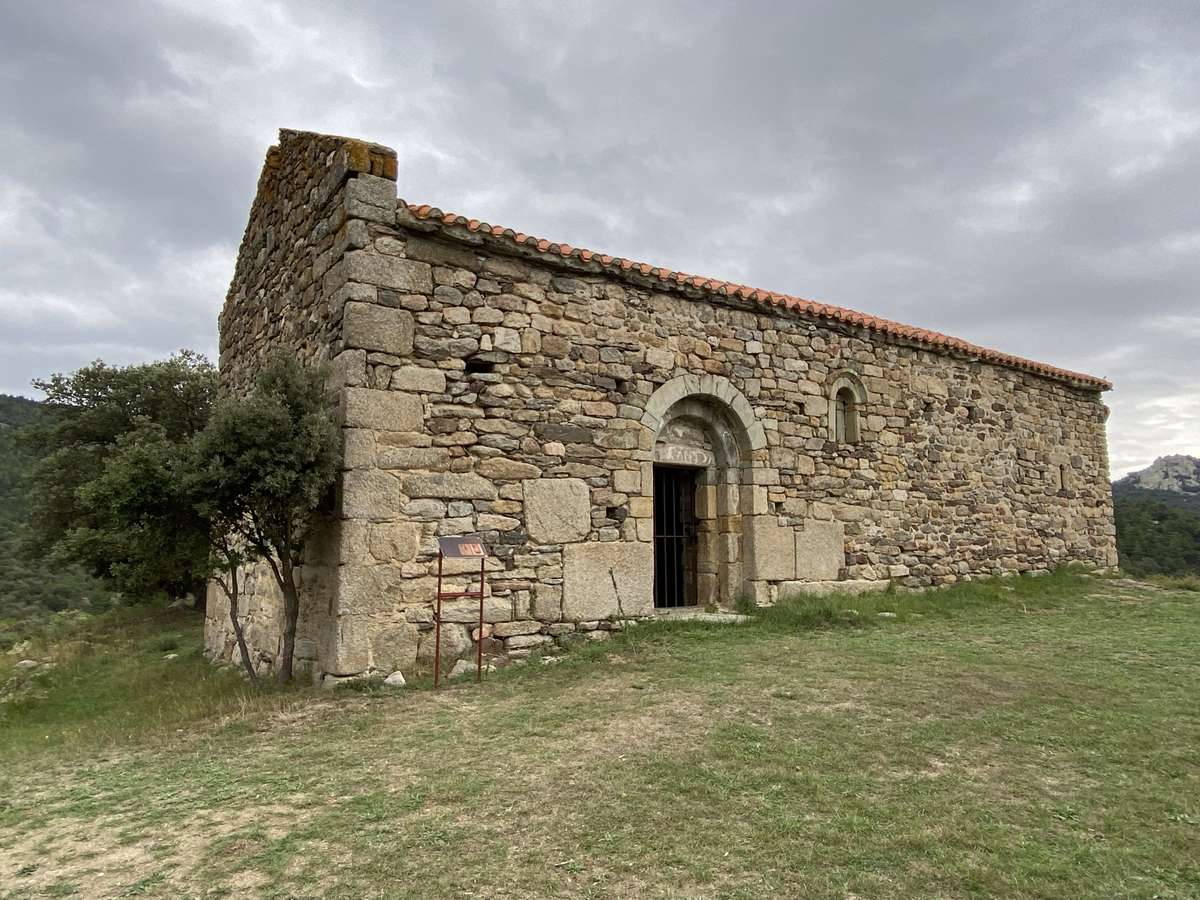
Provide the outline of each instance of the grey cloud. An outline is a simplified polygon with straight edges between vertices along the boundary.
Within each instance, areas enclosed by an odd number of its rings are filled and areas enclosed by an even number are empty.
[[[147,3],[0,4],[0,100],[9,129],[0,144],[0,311],[11,324],[1,339],[0,390],[23,390],[29,378],[101,355],[120,362],[168,353],[182,344],[212,351],[215,324],[262,156],[279,126],[357,134],[399,149],[401,195],[557,239],[678,268],[787,291],[938,329],[1004,350],[1111,377],[1117,382],[1110,424],[1114,469],[1125,470],[1166,452],[1200,452],[1200,381],[1191,360],[1200,333],[1200,219],[1192,187],[1200,178],[1200,81],[1194,55],[1200,24],[1195,5],[880,3],[355,4],[354,16],[332,4]]]

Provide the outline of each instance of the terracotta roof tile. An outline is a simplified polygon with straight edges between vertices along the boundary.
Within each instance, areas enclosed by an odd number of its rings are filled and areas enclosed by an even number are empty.
[[[536,247],[539,252],[577,258],[583,262],[597,262],[603,267],[627,273],[635,269],[642,275],[727,296],[735,296],[765,305],[780,306],[818,317],[864,327],[885,334],[900,337],[918,344],[955,351],[974,358],[1060,380],[1101,390],[1111,390],[1112,384],[1105,379],[1056,367],[973,344],[955,337],[873,316],[860,312],[776,292],[766,291],[738,284],[661,268],[562,243],[554,243],[500,226],[494,226],[441,210],[428,204],[412,205],[400,200],[405,208],[418,219],[439,221],[447,226],[464,226],[471,232],[481,231],[511,240],[517,244]]]

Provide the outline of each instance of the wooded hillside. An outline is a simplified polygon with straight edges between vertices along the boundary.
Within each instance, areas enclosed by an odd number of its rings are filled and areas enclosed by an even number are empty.
[[[23,550],[29,513],[28,491],[25,479],[33,459],[31,453],[18,439],[17,433],[22,426],[30,424],[41,414],[40,405],[26,398],[0,394],[0,648],[9,640],[5,624],[59,610],[106,604],[111,595],[102,583],[88,576],[76,567],[45,559],[31,559]]]
[[[1146,470],[1132,474],[1114,483],[1113,487],[1120,565],[1126,571],[1139,576],[1158,574],[1173,575],[1200,574],[1200,491],[1196,489],[1194,472],[1200,469],[1200,460],[1175,456],[1158,460]]]

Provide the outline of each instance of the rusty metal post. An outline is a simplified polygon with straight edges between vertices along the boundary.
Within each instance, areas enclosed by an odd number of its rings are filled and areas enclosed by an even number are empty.
[[[435,689],[440,688],[440,631],[442,614],[443,574],[443,553],[439,550],[438,559],[438,568],[435,622],[435,666],[434,685]]]
[[[482,654],[484,615],[484,597],[485,587],[484,576],[485,560],[481,556],[480,563],[479,604],[479,619],[477,649],[477,683],[481,683],[482,671]]]

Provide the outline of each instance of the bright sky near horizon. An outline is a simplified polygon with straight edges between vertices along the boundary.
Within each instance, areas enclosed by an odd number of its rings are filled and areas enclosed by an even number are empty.
[[[400,196],[595,250],[838,304],[1115,381],[1108,435],[1114,477],[1169,453],[1200,454],[1200,62],[1200,6],[1195,3],[795,3],[748,2],[666,3],[250,3],[195,0],[34,3],[0,0],[0,315],[0,391],[35,396],[29,380],[102,358],[113,363],[142,362],[187,346],[215,356],[217,319],[265,151],[280,126],[345,134],[385,143],[399,151]]]

